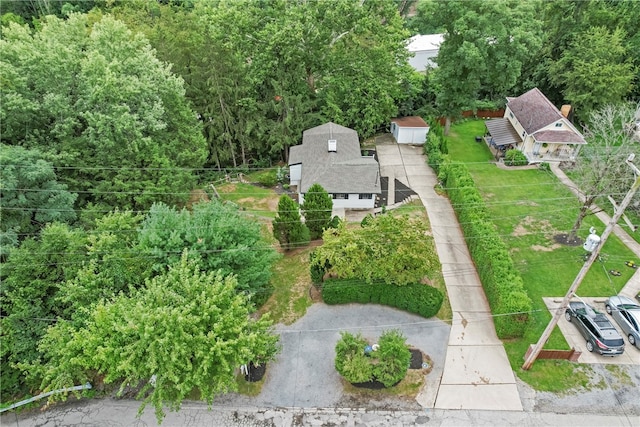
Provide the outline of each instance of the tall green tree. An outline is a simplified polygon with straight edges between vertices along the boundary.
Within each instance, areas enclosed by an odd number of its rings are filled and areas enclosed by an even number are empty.
[[[189,249],[189,257],[199,261],[201,268],[206,271],[220,271],[225,275],[234,274],[237,278],[237,290],[259,296],[267,291],[271,275],[270,268],[278,256],[276,250],[263,239],[261,227],[257,222],[242,215],[237,206],[213,200],[195,204],[190,212],[185,209],[179,210],[160,203],[154,204],[140,227],[139,242],[141,253],[151,258],[151,262],[156,272],[166,271],[167,267],[179,261],[184,249]]]
[[[523,65],[530,56],[535,54],[541,43],[541,23],[536,17],[534,3],[530,1],[506,0],[497,0],[488,2],[480,0],[472,0],[461,2],[446,0],[434,1],[431,9],[434,20],[444,26],[445,36],[437,58],[438,69],[433,72],[436,88],[436,102],[441,113],[448,118],[444,133],[448,133],[451,120],[463,110],[476,108],[476,103],[480,98],[503,103],[505,97],[516,84],[521,74]]]
[[[281,196],[278,205],[278,210],[277,215],[273,222],[273,235],[279,241],[282,248],[286,250],[308,244],[310,240],[310,235],[308,227],[301,221],[300,208],[297,202],[286,194]]]
[[[601,106],[619,103],[623,101],[631,91],[635,72],[633,65],[626,52],[624,30],[616,29],[612,32],[604,27],[593,27],[584,33],[576,34],[575,39],[559,60],[550,66],[551,81],[563,88],[563,97],[575,107],[579,116],[587,118],[589,113]]]
[[[9,249],[18,244],[19,236],[34,235],[47,224],[55,221],[64,222],[73,221],[76,217],[73,206],[78,194],[68,192],[66,185],[59,183],[52,164],[43,159],[41,154],[36,150],[25,150],[24,148],[0,144],[0,259],[4,259],[8,255]]]
[[[159,422],[164,416],[163,405],[177,411],[182,403],[195,389],[210,405],[216,395],[236,389],[235,371],[239,366],[251,362],[264,363],[274,359],[278,337],[273,334],[270,321],[265,317],[255,321],[251,316],[247,297],[236,292],[236,280],[216,273],[202,273],[196,261],[189,261],[186,250],[179,263],[167,272],[148,281],[146,286],[131,296],[120,295],[111,302],[99,303],[85,328],[75,329],[66,322],[60,322],[49,330],[41,346],[46,363],[29,369],[43,376],[42,390],[50,390],[68,386],[89,380],[97,381],[102,375],[105,383],[121,382],[121,390],[129,384],[142,386],[138,397],[143,399],[140,414],[149,402],[154,408]]]
[[[301,207],[305,220],[305,224],[309,229],[311,239],[317,239],[321,237],[324,230],[330,226],[333,204],[331,197],[323,187],[317,183],[313,183],[304,196],[304,201]]]
[[[80,203],[91,201],[124,208],[147,209],[156,199],[176,204],[185,201],[195,182],[194,168],[201,167],[206,158],[206,147],[197,118],[186,102],[183,81],[171,73],[169,67],[159,61],[145,38],[128,30],[123,23],[106,15],[94,22],[85,15],[73,14],[66,20],[48,16],[36,30],[14,24],[3,30],[3,37],[0,41],[0,59],[3,73],[0,109],[0,138],[3,143],[39,149],[56,165],[60,180],[81,195]]]

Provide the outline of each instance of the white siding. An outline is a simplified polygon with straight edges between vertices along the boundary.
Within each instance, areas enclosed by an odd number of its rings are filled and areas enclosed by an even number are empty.
[[[438,54],[438,50],[426,50],[424,51],[420,51],[414,52],[414,56],[409,58],[409,63],[416,71],[421,72],[425,71],[428,68],[432,68],[437,67],[434,60]]]
[[[429,128],[420,128],[402,127],[395,126],[398,130],[394,136],[399,144],[425,144],[426,138]]]
[[[290,166],[289,170],[290,178],[290,185],[293,186],[298,186],[300,185],[302,166],[301,164],[298,164]]]
[[[348,194],[348,199],[333,199],[333,208],[352,209],[373,209],[375,205],[376,194],[373,194],[371,199],[360,199],[358,194]],[[299,199],[298,201],[301,206],[304,202],[304,195],[299,193]],[[331,198],[333,196],[330,194]]]

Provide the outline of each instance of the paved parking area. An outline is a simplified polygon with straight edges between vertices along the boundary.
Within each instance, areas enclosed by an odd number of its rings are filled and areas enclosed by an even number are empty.
[[[625,350],[622,355],[614,356],[604,356],[600,355],[595,352],[591,353],[587,351],[585,340],[576,326],[571,324],[563,317],[559,320],[558,325],[565,338],[570,346],[581,352],[579,359],[579,363],[600,364],[615,364],[640,365],[640,348],[631,346],[613,318],[607,315],[612,324],[615,326],[624,338],[625,342]],[[605,304],[606,298],[597,298],[581,297],[584,301],[603,313],[605,313]],[[562,298],[558,297],[556,298],[543,298],[545,304],[552,314],[552,315],[562,302]]]

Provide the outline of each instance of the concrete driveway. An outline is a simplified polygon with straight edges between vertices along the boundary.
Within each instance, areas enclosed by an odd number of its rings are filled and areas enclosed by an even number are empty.
[[[277,330],[281,337],[281,351],[276,361],[268,365],[266,379],[260,395],[252,399],[251,404],[274,407],[348,407],[351,403],[349,397],[344,395],[341,379],[334,366],[335,346],[340,337],[340,332],[360,333],[374,342],[384,330],[399,329],[407,338],[407,343],[429,355],[433,362],[433,369],[427,376],[427,389],[437,390],[437,383],[443,369],[450,326],[436,318],[428,319],[385,306],[353,304],[332,306],[317,302],[309,308],[305,316],[290,326],[278,325]],[[408,408],[419,408],[417,402],[408,402]],[[358,402],[360,407],[369,407],[368,402]]]
[[[397,179],[406,184],[418,194],[427,211],[453,313],[452,325],[443,374],[433,407],[440,409],[462,409],[523,410],[514,375],[502,343],[497,337],[491,312],[480,281],[469,253],[455,214],[447,198],[439,195],[433,190],[438,181],[434,172],[426,163],[422,147],[389,143],[382,143],[376,145],[382,175]],[[427,400],[422,406],[430,407]]]
[[[620,329],[615,320],[609,315],[607,315],[612,324],[616,327],[623,337],[625,344],[625,350],[623,354],[615,356],[604,356],[600,355],[596,352],[590,353],[586,348],[586,341],[576,326],[567,321],[564,316],[559,320],[558,325],[566,340],[569,346],[581,352],[581,354],[578,360],[580,363],[599,364],[613,364],[640,365],[640,349],[629,344],[625,335]],[[593,307],[600,312],[605,313],[605,304],[606,298],[597,298],[581,297],[585,302]],[[562,298],[542,298],[552,315],[562,302]]]

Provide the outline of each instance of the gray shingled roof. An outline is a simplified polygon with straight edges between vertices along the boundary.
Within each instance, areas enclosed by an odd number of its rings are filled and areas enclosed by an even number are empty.
[[[289,165],[302,164],[301,173],[301,180],[299,192],[306,193],[311,185],[318,182],[328,193],[370,193],[377,194],[381,192],[379,170],[379,165],[373,157],[362,157],[357,131],[330,122],[323,125],[304,131],[302,145],[295,146],[290,148]],[[330,139],[337,140],[337,152],[328,152],[328,143]]]
[[[508,106],[529,135],[554,122],[563,118],[560,112],[546,97],[537,87],[515,98],[508,101]]]

